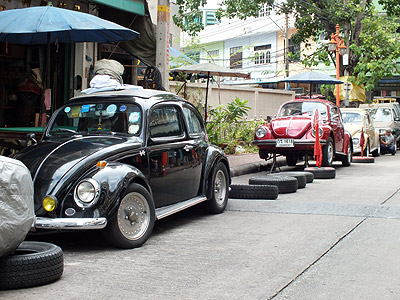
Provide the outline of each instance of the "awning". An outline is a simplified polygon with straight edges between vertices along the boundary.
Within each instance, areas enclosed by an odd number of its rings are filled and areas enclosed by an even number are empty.
[[[121,10],[135,14],[142,16],[144,16],[145,12],[144,5],[144,0],[90,0],[93,2],[97,3],[117,9]]]

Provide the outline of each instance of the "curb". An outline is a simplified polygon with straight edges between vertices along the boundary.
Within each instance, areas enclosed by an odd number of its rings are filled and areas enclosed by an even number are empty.
[[[234,177],[252,173],[256,173],[262,171],[268,170],[271,168],[272,164],[272,160],[267,161],[263,160],[260,159],[260,162],[254,163],[245,164],[230,168],[230,173],[231,177]],[[286,162],[284,158],[277,158],[277,167],[285,166]]]

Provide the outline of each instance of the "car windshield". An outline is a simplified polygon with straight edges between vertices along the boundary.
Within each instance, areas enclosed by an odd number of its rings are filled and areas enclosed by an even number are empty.
[[[49,129],[49,135],[57,135],[83,133],[102,133],[106,132],[123,133],[133,135],[140,135],[141,127],[142,113],[138,105],[113,102],[102,102],[99,103],[71,104],[58,111],[56,116]]]
[[[313,101],[308,101],[300,102],[302,101],[297,101],[295,102],[291,102],[286,104],[282,106],[278,114],[278,117],[293,116],[312,116],[313,112],[317,108],[322,118],[323,119],[327,119],[327,107],[325,104]]]
[[[362,125],[362,117],[359,113],[349,112],[342,112],[342,114],[343,122],[347,124],[353,124]]]
[[[390,108],[383,108],[379,107],[375,110],[371,110],[372,118],[373,116],[373,121],[378,122],[388,122],[392,121],[392,109]]]

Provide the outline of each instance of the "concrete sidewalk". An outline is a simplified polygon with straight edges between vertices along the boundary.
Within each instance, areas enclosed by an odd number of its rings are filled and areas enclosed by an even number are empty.
[[[255,173],[264,170],[268,170],[272,165],[272,159],[268,160],[260,159],[258,153],[246,153],[242,154],[227,155],[230,166],[230,172],[232,177],[238,176],[251,173]],[[286,161],[284,157],[277,157],[277,165],[280,166],[286,165]]]

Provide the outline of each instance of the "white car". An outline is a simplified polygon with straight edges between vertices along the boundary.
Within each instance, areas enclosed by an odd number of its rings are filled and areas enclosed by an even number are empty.
[[[360,108],[340,108],[345,129],[351,133],[353,144],[353,154],[360,154],[363,150],[363,155],[367,156],[371,153],[375,156],[379,155],[380,151],[379,132],[375,129],[371,118],[367,110]],[[361,134],[362,129],[363,130],[364,136],[365,141],[363,147],[360,146]]]
[[[400,113],[398,109],[398,103],[375,103],[373,104],[361,104],[360,107],[366,109],[370,114],[372,118],[374,126],[379,131],[379,135],[382,136],[385,134],[385,130],[389,127],[392,131],[393,136],[394,135],[396,140],[396,144],[399,145],[400,143]]]

